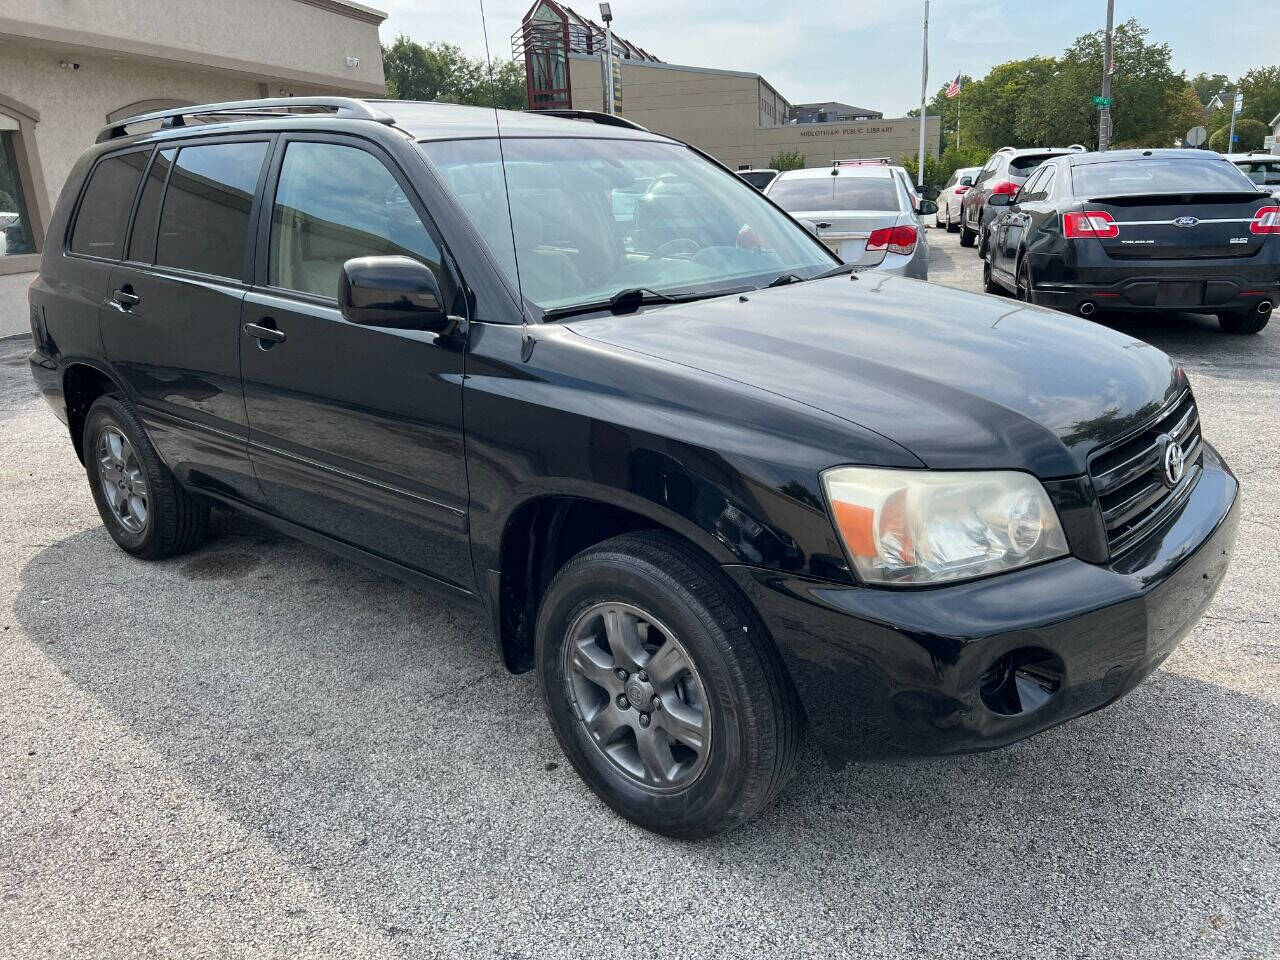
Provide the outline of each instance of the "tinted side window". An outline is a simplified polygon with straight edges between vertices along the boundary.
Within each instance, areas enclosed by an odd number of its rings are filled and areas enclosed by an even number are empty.
[[[156,263],[222,277],[237,278],[243,273],[251,207],[259,174],[268,146],[266,142],[238,142],[182,147],[171,172],[160,218]]]
[[[171,148],[157,153],[149,170],[138,207],[130,240],[127,260],[145,263],[153,263],[156,247],[157,225],[163,191],[176,150]]]
[[[136,192],[149,153],[145,151],[136,151],[131,153],[107,158],[98,163],[91,174],[72,233],[70,248],[72,252],[113,259],[120,258],[125,230]]]
[[[402,189],[384,164],[365,150],[333,143],[293,142],[288,145],[282,163],[273,206],[268,282],[273,286],[336,299],[343,263],[354,257],[396,255],[412,257],[431,267],[440,283],[446,304],[452,304],[456,289],[448,270],[443,268],[441,251]]]
[[[983,183],[989,179],[994,173],[998,164],[998,157],[993,156],[987,162],[976,179],[974,183]]]

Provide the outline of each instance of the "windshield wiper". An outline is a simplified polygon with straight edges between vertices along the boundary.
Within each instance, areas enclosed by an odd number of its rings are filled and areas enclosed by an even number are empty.
[[[756,289],[747,285],[746,287],[685,294],[666,294],[644,287],[624,288],[608,299],[552,308],[542,314],[542,321],[562,319],[566,317],[607,310],[615,315],[631,313],[646,305],[657,304],[683,303]]]
[[[841,264],[807,278],[801,277],[794,273],[783,273],[767,284],[765,288],[771,288],[808,280],[822,279],[855,271],[854,265],[848,264]]]

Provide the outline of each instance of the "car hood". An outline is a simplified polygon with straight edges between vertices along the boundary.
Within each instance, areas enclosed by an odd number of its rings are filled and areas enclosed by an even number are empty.
[[[905,447],[931,469],[1024,469],[1044,479],[1083,474],[1089,451],[1139,425],[1184,388],[1185,376],[1166,354],[1151,345],[1084,320],[1002,298],[969,294],[904,278],[865,273],[659,308],[630,315],[576,320],[566,324],[579,335],[752,386],[813,407],[879,433]]]

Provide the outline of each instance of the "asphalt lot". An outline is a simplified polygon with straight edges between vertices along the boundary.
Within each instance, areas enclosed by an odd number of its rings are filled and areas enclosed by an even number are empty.
[[[1272,958],[1280,951],[1280,506],[1269,495],[1280,473],[1280,328],[1247,339],[1224,336],[1209,317],[1165,316],[1115,325],[1174,353],[1189,369],[1207,432],[1243,477],[1245,502],[1237,563],[1208,615],[1158,673],[1116,706],[997,753],[940,762],[828,772],[811,746],[792,785],[760,820],[715,841],[685,845],[644,834],[606,811],[566,766],[545,723],[533,678],[502,672],[482,621],[441,601],[222,513],[210,544],[195,554],[154,565],[128,559],[104,534],[64,430],[36,396],[24,364],[29,339],[0,340],[0,757],[0,957],[610,957],[743,956]],[[931,230],[933,280],[977,290],[979,260],[942,231]]]

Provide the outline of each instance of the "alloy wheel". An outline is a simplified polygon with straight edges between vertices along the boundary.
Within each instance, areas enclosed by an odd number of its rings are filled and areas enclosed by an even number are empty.
[[[123,528],[131,533],[140,533],[146,528],[148,517],[148,491],[145,475],[129,440],[116,427],[108,426],[101,433],[97,447],[99,486],[113,515]]]
[[[617,770],[651,790],[669,791],[687,788],[704,771],[710,750],[711,724],[705,689],[693,659],[672,632],[653,616],[632,604],[602,601],[584,610],[571,624],[565,649],[566,692],[590,742]]]

